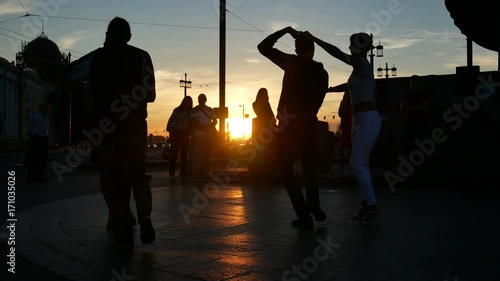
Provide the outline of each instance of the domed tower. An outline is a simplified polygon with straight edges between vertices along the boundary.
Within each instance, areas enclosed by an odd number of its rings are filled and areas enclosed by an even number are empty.
[[[61,52],[57,44],[48,38],[42,30],[42,33],[35,39],[28,43],[23,44],[21,50],[16,56],[18,69],[28,70],[26,72],[36,75],[39,79],[45,83],[45,96],[42,101],[49,104],[49,144],[63,144],[67,143],[69,127],[69,99],[68,95],[61,86],[61,73],[63,66],[69,63],[70,57],[70,53],[67,55]],[[22,90],[26,93],[22,94],[26,100],[29,90]]]
[[[27,44],[22,52],[25,67],[35,70],[43,81],[50,83],[54,83],[56,80],[57,73],[60,69],[62,64],[63,56],[60,51],[58,46],[52,41],[42,32],[37,38]]]

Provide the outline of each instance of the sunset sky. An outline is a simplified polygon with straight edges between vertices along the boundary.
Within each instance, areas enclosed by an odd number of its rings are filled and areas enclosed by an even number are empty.
[[[264,87],[268,89],[272,108],[276,109],[281,88],[282,70],[259,54],[256,47],[267,35],[280,28],[291,26],[299,30],[307,30],[347,52],[349,34],[361,31],[374,34],[375,46],[380,42],[384,47],[384,58],[375,58],[375,66],[388,64],[397,66],[399,78],[412,75],[447,74],[455,73],[455,67],[466,64],[466,39],[454,24],[443,1],[429,0],[414,1],[382,0],[365,1],[353,0],[227,0],[227,23],[226,104],[229,108],[229,128],[234,137],[242,137],[242,109],[239,105],[245,104],[245,113],[251,114],[245,125],[247,139],[250,132],[251,118],[255,116],[251,105],[259,88]],[[187,92],[195,99],[201,93],[207,94],[209,106],[218,107],[219,97],[219,23],[218,0],[108,0],[104,1],[90,0],[0,0],[0,56],[10,61],[15,60],[15,55],[20,49],[21,40],[29,41],[40,35],[43,15],[46,36],[59,45],[62,52],[71,52],[74,60],[102,46],[108,21],[119,15],[131,22],[132,36],[130,44],[148,51],[153,59],[157,81],[157,101],[149,106],[149,132],[163,134],[166,122],[174,107],[180,103],[185,89],[178,87],[186,72],[193,85]],[[334,59],[321,49],[317,47],[315,60],[322,62],[329,73],[331,86],[344,83],[350,74],[350,67]],[[474,64],[481,66],[481,71],[497,70],[497,54],[474,45]],[[341,94],[328,94],[318,116],[321,121],[325,115],[334,131],[339,118],[331,119],[336,113]],[[292,37],[284,36],[275,47],[287,53],[294,53]],[[27,12],[33,16],[23,17]]]

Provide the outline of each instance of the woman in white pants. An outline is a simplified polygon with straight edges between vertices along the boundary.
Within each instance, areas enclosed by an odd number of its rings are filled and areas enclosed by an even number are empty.
[[[334,57],[347,64],[352,66],[353,70],[345,87],[351,92],[351,100],[353,111],[352,136],[351,165],[352,171],[360,188],[362,200],[362,205],[358,213],[352,218],[363,223],[372,223],[379,215],[377,200],[373,188],[369,164],[369,159],[371,151],[377,139],[381,125],[380,115],[376,109],[374,103],[375,82],[372,67],[367,58],[367,54],[371,49],[373,44],[371,36],[365,33],[356,33],[351,35],[349,48],[351,53],[350,55],[343,52],[338,48],[315,37],[307,32],[317,44]]]

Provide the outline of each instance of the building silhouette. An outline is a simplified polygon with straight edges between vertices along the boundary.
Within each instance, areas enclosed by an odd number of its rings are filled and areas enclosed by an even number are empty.
[[[49,104],[48,120],[49,124],[49,146],[65,146],[68,142],[68,129],[69,123],[68,98],[61,87],[60,79],[62,67],[70,62],[71,54],[61,53],[59,47],[42,32],[38,37],[29,42],[22,42],[21,49],[16,55],[16,60],[10,62],[4,58],[0,58],[0,113],[3,117],[4,129],[2,140],[4,148],[12,150],[25,149],[29,142],[28,127],[28,121],[31,116],[38,111],[38,106],[42,103]]]

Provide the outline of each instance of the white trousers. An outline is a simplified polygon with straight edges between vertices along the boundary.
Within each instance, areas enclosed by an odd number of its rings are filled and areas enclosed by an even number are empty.
[[[379,113],[375,110],[371,110],[353,114],[352,133],[351,168],[360,189],[362,200],[369,205],[377,204],[376,197],[373,188],[369,163],[370,154],[379,134],[381,126],[381,119]]]

